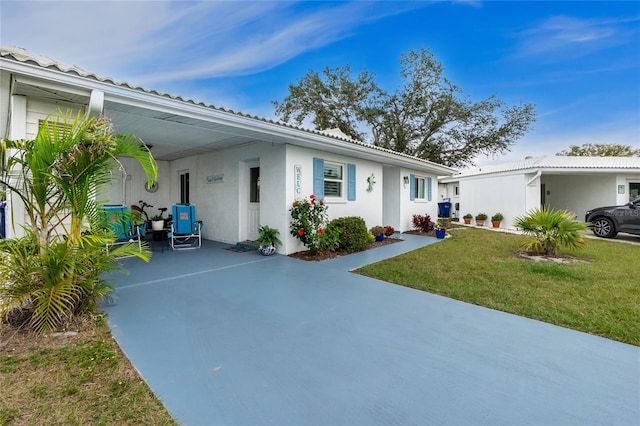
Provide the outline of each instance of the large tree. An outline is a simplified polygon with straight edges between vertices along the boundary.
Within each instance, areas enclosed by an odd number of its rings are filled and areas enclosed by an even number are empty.
[[[604,157],[608,156],[623,157],[640,156],[640,149],[635,149],[631,146],[627,145],[613,144],[597,144],[587,143],[580,146],[574,145],[570,145],[568,150],[564,150],[556,154],[558,156],[597,156]]]
[[[431,51],[424,50],[404,53],[401,58],[401,76],[403,84],[392,93],[386,92],[375,83],[374,76],[365,70],[356,77],[352,78],[350,67],[324,69],[321,75],[311,69],[297,84],[289,84],[289,95],[281,102],[273,101],[276,113],[283,121],[299,125],[309,119],[318,130],[337,127],[344,133],[357,140],[370,142],[376,145],[450,166],[457,167],[472,164],[478,154],[497,154],[507,152],[517,139],[527,132],[535,119],[534,106],[524,103],[513,106],[507,106],[493,95],[476,103],[462,95],[462,90],[450,82],[443,74],[443,68]]]

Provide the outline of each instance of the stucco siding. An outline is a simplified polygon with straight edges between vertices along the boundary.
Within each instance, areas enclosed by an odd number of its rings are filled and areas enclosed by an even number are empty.
[[[497,176],[460,181],[460,195],[463,200],[460,207],[460,215],[471,213],[474,217],[481,212],[487,214],[489,219],[494,213],[502,213],[504,217],[501,227],[511,228],[514,219],[525,211],[530,203],[529,199],[539,192],[535,181],[528,186],[528,181],[522,173],[513,175]]]

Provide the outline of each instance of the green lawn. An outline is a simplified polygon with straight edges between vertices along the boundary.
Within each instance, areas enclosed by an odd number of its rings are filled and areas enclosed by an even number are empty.
[[[443,241],[403,255],[361,268],[356,273],[479,305],[527,317],[640,346],[640,276],[638,267],[640,263],[640,246],[620,243],[604,240],[588,239],[586,247],[574,253],[562,252],[576,258],[578,262],[567,264],[533,261],[516,257],[520,244],[528,237],[473,228],[458,228],[450,230],[451,237]]]

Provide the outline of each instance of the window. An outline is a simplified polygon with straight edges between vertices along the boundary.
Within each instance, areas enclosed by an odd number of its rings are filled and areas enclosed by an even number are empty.
[[[344,200],[345,196],[347,201],[356,201],[356,164],[344,164],[328,162],[321,158],[313,158],[313,193],[319,200],[329,197],[334,200],[339,201]]]
[[[415,177],[414,194],[414,199],[418,200],[422,200],[426,198],[425,195],[426,180],[422,177]]]
[[[256,203],[260,202],[260,167],[254,167],[250,169],[250,203]]]
[[[341,198],[343,195],[343,166],[339,164],[333,163],[325,162],[324,167],[324,195],[327,197],[334,197]]]
[[[424,177],[412,175],[410,177],[410,200],[415,201],[415,200],[422,201],[432,201],[432,177]]]
[[[180,172],[180,202],[186,204],[190,203],[189,198],[189,172],[185,171],[184,172]]]

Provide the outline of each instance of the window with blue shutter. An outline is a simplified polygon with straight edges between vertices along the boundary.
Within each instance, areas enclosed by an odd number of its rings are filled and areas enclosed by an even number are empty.
[[[324,160],[320,158],[313,158],[313,192],[318,200],[324,199]]]
[[[356,164],[347,164],[347,201],[356,201]]]

